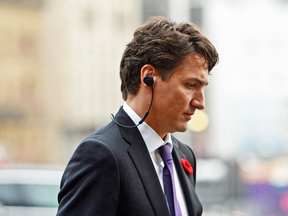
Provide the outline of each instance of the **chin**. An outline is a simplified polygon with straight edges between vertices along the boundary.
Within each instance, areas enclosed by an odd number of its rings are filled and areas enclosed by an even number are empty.
[[[174,129],[176,129],[175,132],[183,132],[187,131],[188,127],[188,125],[186,124],[184,125],[180,125],[176,128]]]

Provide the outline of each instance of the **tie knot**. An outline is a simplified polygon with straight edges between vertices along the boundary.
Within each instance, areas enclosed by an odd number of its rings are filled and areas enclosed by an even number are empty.
[[[159,152],[161,157],[165,164],[168,163],[168,162],[173,160],[171,152],[168,144],[166,144],[164,145],[159,148]]]

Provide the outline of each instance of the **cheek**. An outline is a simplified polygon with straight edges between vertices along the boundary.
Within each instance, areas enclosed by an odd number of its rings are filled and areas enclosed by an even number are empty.
[[[175,94],[174,96],[173,94],[173,98],[172,96],[169,101],[169,105],[171,112],[175,112],[176,115],[180,113],[178,112],[182,112],[187,109],[188,103],[189,105],[189,102],[188,98],[183,95],[184,94]]]
[[[186,92],[179,89],[176,92],[176,87],[166,88],[166,86],[163,88],[159,88],[157,92],[155,91],[154,99],[155,101],[155,106],[157,106],[158,111],[160,111],[163,115],[163,112],[169,113],[169,115],[178,115],[180,111],[181,112],[186,111],[188,106],[189,108],[190,100],[191,96]]]
[[[190,92],[180,91],[179,92],[175,92],[173,96],[173,102],[176,102],[182,106],[188,103],[189,103],[191,97],[191,93]]]

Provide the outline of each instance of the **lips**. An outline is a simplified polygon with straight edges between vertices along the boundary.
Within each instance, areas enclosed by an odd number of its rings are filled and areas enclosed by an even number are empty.
[[[194,113],[184,113],[184,114],[188,120],[191,120],[192,116]]]

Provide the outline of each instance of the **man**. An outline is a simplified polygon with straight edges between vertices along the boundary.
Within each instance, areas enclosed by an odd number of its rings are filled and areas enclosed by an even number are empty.
[[[218,61],[218,53],[210,41],[199,32],[194,25],[187,23],[177,24],[160,17],[153,17],[144,25],[140,27],[135,31],[133,40],[128,44],[122,58],[120,70],[122,96],[126,102],[109,124],[86,138],[75,151],[64,173],[58,198],[59,202],[58,216],[112,216],[116,215],[127,216],[165,216],[172,215],[193,216],[202,214],[202,207],[195,192],[196,174],[196,162],[195,157],[191,149],[174,138],[170,133],[177,132],[183,132],[187,130],[187,122],[192,118],[196,109],[203,109],[205,105],[204,94],[204,88],[208,83],[208,74]],[[145,121],[139,124],[140,119],[145,115]],[[149,108],[149,115],[145,114]],[[165,160],[170,157],[169,161]]]

